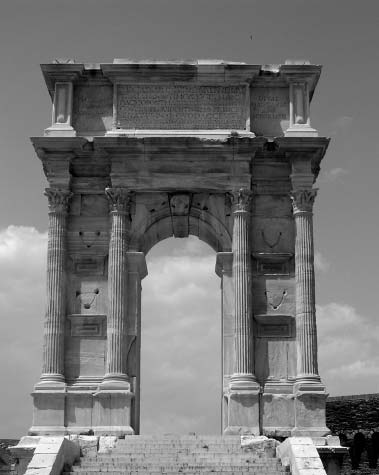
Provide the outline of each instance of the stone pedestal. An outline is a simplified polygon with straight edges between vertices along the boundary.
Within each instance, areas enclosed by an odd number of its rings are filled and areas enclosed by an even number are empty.
[[[261,397],[261,411],[262,429],[263,435],[270,437],[286,437],[290,436],[295,423],[295,398],[293,392],[293,384],[289,382],[279,382],[271,383],[267,382],[264,387],[264,391]]]

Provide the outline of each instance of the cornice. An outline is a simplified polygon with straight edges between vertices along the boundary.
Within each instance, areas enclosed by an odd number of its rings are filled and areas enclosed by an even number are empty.
[[[322,67],[321,65],[301,64],[285,64],[280,66],[280,74],[289,82],[294,82],[298,81],[307,82],[309,89],[309,100],[311,101],[317,84],[321,73]]]
[[[259,74],[261,66],[255,65],[209,62],[210,63],[188,62],[126,62],[112,64],[106,63],[100,65],[103,74],[113,82],[118,83],[144,83],[177,82],[194,83],[215,84],[223,85],[230,84],[250,84],[254,77]]]
[[[85,145],[90,142],[86,138],[82,137],[60,137],[54,136],[50,137],[44,136],[38,137],[31,137],[30,139],[36,151],[37,155],[41,158],[41,151],[47,154],[51,152],[52,153],[59,152],[64,153],[68,153],[82,150]]]
[[[254,156],[257,151],[262,149],[267,140],[262,137],[251,137],[253,138],[229,136],[224,138],[196,137],[183,137],[161,136],[140,138],[138,137],[109,136],[107,137],[95,137],[93,142],[95,149],[104,150],[111,155],[129,153],[133,152],[137,153],[156,152],[161,154],[170,155],[181,153],[186,155],[196,152],[203,152],[209,155],[224,153],[228,151],[236,160]]]
[[[65,82],[73,82],[77,80],[83,74],[84,70],[84,64],[66,63],[52,63],[50,64],[41,64],[41,69],[50,95],[53,99],[54,93],[55,83],[60,81]]]

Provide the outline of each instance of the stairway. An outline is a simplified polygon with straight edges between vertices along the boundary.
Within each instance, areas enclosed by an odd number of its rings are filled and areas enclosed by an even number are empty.
[[[63,472],[63,475],[93,475],[105,473],[112,475],[131,474],[129,475],[150,474],[158,475],[165,474],[200,474],[205,473],[234,475],[235,474],[274,475],[289,474],[289,470],[283,467],[276,457],[275,449],[277,442],[271,439],[260,440],[247,447],[241,448],[241,437],[237,436],[129,436],[116,442],[116,446],[107,453],[99,453],[82,457],[79,464],[73,466],[70,472]]]

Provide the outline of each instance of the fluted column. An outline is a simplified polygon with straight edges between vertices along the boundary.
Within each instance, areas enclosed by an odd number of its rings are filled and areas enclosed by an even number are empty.
[[[234,286],[235,324],[235,332],[234,336],[235,346],[235,359],[234,372],[231,378],[231,387],[247,387],[256,381],[254,374],[253,355],[252,314],[252,304],[251,257],[249,235],[250,205],[251,197],[251,191],[242,189],[232,194],[233,212],[233,241],[232,245],[233,257],[233,267],[232,267]]]
[[[48,198],[49,214],[48,244],[47,263],[47,301],[44,334],[43,368],[41,378],[41,383],[47,383],[51,382],[64,383],[64,328],[66,312],[66,290],[65,273],[66,251],[66,220],[68,203],[72,193],[66,190],[51,189],[45,189],[45,194]]]
[[[302,190],[296,190],[291,193],[296,230],[295,251],[295,259],[296,267],[295,271],[296,279],[296,323],[297,345],[297,381],[319,382],[317,354],[317,338],[315,296],[314,255],[313,230],[313,204],[317,193],[317,189],[304,189]]]
[[[105,192],[109,200],[111,209],[110,213],[111,217],[111,231],[109,247],[108,278],[108,292],[109,304],[107,324],[107,344],[106,373],[104,379],[104,383],[119,383],[124,384],[128,382],[128,377],[126,368],[127,358],[126,352],[127,348],[126,342],[127,332],[127,300],[126,296],[127,290],[127,250],[128,244],[127,240],[129,204],[130,200],[130,192],[123,188],[107,188]]]

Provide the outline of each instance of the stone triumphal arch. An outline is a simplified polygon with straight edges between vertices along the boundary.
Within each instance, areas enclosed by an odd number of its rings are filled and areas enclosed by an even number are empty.
[[[317,190],[313,186],[329,141],[310,126],[309,104],[322,68],[306,63],[288,62],[277,67],[215,61],[171,62],[137,62],[117,60],[109,64],[85,64],[59,60],[41,67],[53,103],[52,124],[41,137],[31,138],[48,180],[49,233],[47,275],[47,297],[42,374],[33,391],[34,416],[31,434],[87,433],[125,435],[139,432],[141,281],[147,274],[145,255],[154,244],[170,236],[196,235],[217,251],[216,272],[221,280],[223,428],[224,434],[247,433],[282,436],[297,435],[325,435],[325,388],[318,375],[313,255],[312,209]]]

